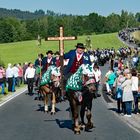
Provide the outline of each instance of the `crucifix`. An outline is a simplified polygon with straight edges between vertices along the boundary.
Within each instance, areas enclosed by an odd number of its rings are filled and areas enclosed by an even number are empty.
[[[67,40],[75,40],[78,38],[74,36],[68,37],[64,37],[64,31],[63,26],[60,26],[59,31],[59,35],[60,33],[59,37],[49,37],[48,36],[47,41],[59,41],[59,48],[60,58],[60,62],[61,70],[60,68],[61,74],[61,82],[62,90],[61,88],[63,94],[64,92],[64,87],[63,80],[64,82],[63,77],[63,69],[64,71],[63,67],[63,63],[64,57],[63,59],[64,55],[64,41]]]

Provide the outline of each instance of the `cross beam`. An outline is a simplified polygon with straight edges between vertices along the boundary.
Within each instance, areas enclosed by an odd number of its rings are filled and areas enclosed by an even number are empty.
[[[63,26],[59,26],[61,27],[59,28],[60,36],[58,37],[48,37],[47,40],[50,41],[59,41],[59,48],[60,56],[63,56],[64,52],[64,40],[75,40],[78,38],[74,36],[68,37],[64,37],[64,31]]]

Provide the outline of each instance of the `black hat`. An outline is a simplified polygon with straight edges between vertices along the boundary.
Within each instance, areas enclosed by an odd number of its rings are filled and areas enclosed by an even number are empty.
[[[56,50],[55,55],[60,55],[59,51],[57,51]]]
[[[86,49],[85,48],[83,43],[77,43],[76,48]]]
[[[49,50],[45,53],[48,55],[49,54],[53,54],[52,50]]]

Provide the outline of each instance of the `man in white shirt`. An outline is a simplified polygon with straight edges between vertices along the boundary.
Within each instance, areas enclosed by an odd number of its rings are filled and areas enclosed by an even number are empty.
[[[94,70],[94,74],[96,82],[95,84],[96,90],[96,97],[100,97],[102,95],[98,93],[100,80],[101,80],[101,70],[100,70],[98,65],[96,64],[95,63],[93,68]]]
[[[28,67],[25,72],[24,79],[25,77],[25,81],[27,81],[28,89],[28,91],[29,95],[33,95],[33,86],[35,74],[35,70],[32,63],[29,63]]]
[[[8,81],[8,91],[11,92],[12,92],[13,80],[13,76],[14,76],[12,68],[12,64],[10,63],[9,63],[7,68],[6,71],[6,77]]]

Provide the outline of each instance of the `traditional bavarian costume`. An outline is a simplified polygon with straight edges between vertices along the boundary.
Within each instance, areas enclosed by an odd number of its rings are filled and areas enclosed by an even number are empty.
[[[88,54],[85,52],[84,52],[80,54],[76,51],[78,50],[72,50],[68,52],[69,53],[64,54],[64,59],[69,59],[68,65],[66,67],[64,71],[64,76],[65,74],[66,79],[69,78],[70,75],[76,72],[79,67],[83,64],[91,64],[90,58]],[[78,43],[76,47],[77,48],[85,49],[84,45],[82,43]]]
[[[55,55],[54,62],[56,67],[60,67],[60,55],[58,51],[55,53]]]
[[[54,65],[54,58],[52,56],[50,57],[47,56],[43,58],[42,62],[43,68],[42,67],[43,73],[47,70],[50,65]],[[50,50],[46,53],[47,55],[50,54],[52,55],[54,53]]]
[[[83,61],[83,52],[82,54],[78,54],[76,51],[76,56],[74,60],[73,64],[70,70],[71,73],[75,73],[80,66],[82,65]]]

